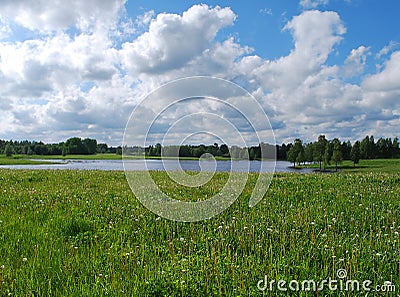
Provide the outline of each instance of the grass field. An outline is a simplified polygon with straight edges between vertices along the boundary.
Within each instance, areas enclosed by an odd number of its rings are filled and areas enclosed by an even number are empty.
[[[342,161],[338,166],[338,171],[341,172],[394,172],[392,173],[400,172],[400,159],[371,159],[367,160],[360,160],[359,163],[354,166],[353,162],[349,160]],[[319,164],[315,162],[315,164],[296,166],[298,168],[312,168],[319,169]],[[335,164],[331,164],[326,167],[326,169],[333,171],[337,170]]]
[[[267,276],[268,280],[313,280],[337,279],[336,272],[340,269],[347,270],[347,279],[373,282],[371,288],[390,280],[400,290],[399,220],[400,216],[400,173],[371,172],[338,174],[276,174],[265,198],[255,207],[250,209],[247,205],[257,175],[251,175],[244,192],[230,208],[215,218],[199,223],[177,223],[160,218],[145,209],[133,196],[122,172],[90,171],[31,171],[2,169],[0,173],[0,296],[263,296],[256,284]],[[169,182],[164,172],[152,172],[153,176],[165,192],[178,199],[185,192],[181,187]],[[226,173],[217,173],[211,183],[194,191],[193,195],[211,195],[220,188],[220,182],[226,180]],[[296,292],[295,296],[361,296],[361,294],[325,290],[323,294]],[[266,296],[280,296],[275,286],[273,292],[263,291]],[[396,294],[379,294],[391,296]]]

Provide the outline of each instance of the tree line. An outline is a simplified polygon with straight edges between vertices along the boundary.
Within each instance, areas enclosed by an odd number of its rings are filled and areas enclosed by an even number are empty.
[[[313,142],[305,143],[300,139],[296,139],[293,143],[278,145],[276,146],[264,143],[252,147],[244,148],[233,146],[229,148],[226,144],[200,145],[163,146],[158,143],[155,145],[150,145],[145,148],[138,147],[122,148],[121,146],[115,147],[110,147],[105,143],[97,143],[97,140],[89,138],[82,139],[78,137],[70,138],[64,142],[48,144],[41,142],[30,141],[26,140],[22,141],[12,141],[0,140],[0,152],[10,156],[14,154],[37,155],[89,155],[103,153],[113,153],[121,155],[123,148],[127,153],[140,154],[150,157],[168,156],[191,157],[198,158],[207,153],[217,157],[228,158],[257,160],[276,157],[279,160],[286,160],[292,162],[294,166],[308,162],[315,162],[319,163],[320,170],[333,162],[336,166],[343,160],[352,160],[357,165],[361,159],[388,158],[400,158],[400,154],[399,141],[397,137],[393,139],[380,137],[376,142],[373,136],[366,136],[363,140],[352,143],[348,141],[341,142],[337,137],[332,140],[326,139],[325,135],[320,135],[317,140]]]
[[[239,159],[259,160],[263,158],[261,154],[264,154],[264,158],[269,157],[273,158],[276,156],[271,154],[272,151],[275,155],[276,147],[273,145],[262,143],[257,146],[253,146],[249,148],[244,148],[237,146],[232,146],[229,148],[227,144],[220,144],[215,143],[212,145],[207,145],[201,144],[199,145],[163,146],[158,142],[155,146],[151,145],[145,148],[145,155],[149,157],[171,156],[188,157],[198,158],[207,153],[217,157]],[[125,148],[126,152],[130,150]]]
[[[4,153],[6,156],[10,156],[14,154],[31,155],[63,155],[61,156],[70,155],[92,155],[98,153],[113,153],[122,154],[122,147],[110,147],[105,143],[97,143],[97,140],[89,138],[82,139],[78,137],[73,137],[68,139],[64,142],[47,144],[42,142],[30,141],[26,140],[20,141],[14,141],[0,140],[0,153]]]
[[[342,142],[337,138],[330,140],[326,139],[325,135],[320,135],[315,142],[303,143],[301,139],[297,139],[292,143],[281,146],[281,154],[286,156],[283,158],[293,163],[294,165],[309,162],[318,162],[320,170],[333,163],[337,169],[338,164],[345,160],[349,160],[353,161],[354,165],[358,164],[361,159],[389,158],[399,158],[400,156],[399,141],[397,137],[392,140],[391,138],[380,138],[375,142],[374,136],[367,136],[361,141],[356,141],[352,144],[350,141]]]

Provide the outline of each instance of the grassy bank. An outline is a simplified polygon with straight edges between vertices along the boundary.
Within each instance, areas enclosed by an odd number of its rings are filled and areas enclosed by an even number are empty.
[[[32,161],[32,159],[37,160],[121,160],[123,156],[109,153],[103,153],[105,154],[85,155],[68,155],[64,156],[58,155],[26,155],[16,154],[11,157],[7,157],[0,154],[0,165],[9,165],[16,164],[14,165],[27,164],[37,164],[38,161]],[[180,157],[181,160],[198,160],[198,158],[192,157]],[[230,158],[222,157],[217,157],[214,159],[223,161],[230,160]],[[148,159],[162,159],[162,157],[152,156],[150,157],[145,157]],[[143,158],[139,157],[132,156],[126,158],[136,159]],[[175,157],[163,157],[163,159],[176,159]]]
[[[108,153],[103,153],[105,154],[85,155],[65,155],[67,156],[58,155],[13,155],[13,158],[22,160],[29,159],[44,159],[53,160],[58,159],[65,160],[69,159],[78,160],[83,160],[81,159],[88,160],[121,160],[122,156],[120,155]]]
[[[352,161],[348,160],[343,161],[339,164],[337,168],[339,171],[352,172],[400,172],[400,159],[372,159],[370,160],[360,160],[358,164],[354,164]],[[312,168],[319,169],[319,164],[315,163],[315,164],[296,166],[296,168]],[[333,171],[337,170],[335,164],[331,164],[325,167],[328,170]]]
[[[17,156],[7,157],[4,155],[0,155],[0,165],[31,165],[50,164],[55,164],[52,162],[47,162],[44,160],[33,160],[26,158],[21,158]]]
[[[146,210],[133,196],[122,172],[90,171],[32,171],[0,170],[0,296],[27,296],[262,296],[256,284],[266,275],[269,280],[322,280],[336,277],[337,269],[346,269],[349,280],[371,280],[373,285],[382,285],[384,281],[390,281],[400,289],[399,226],[400,208],[400,174],[378,172],[322,175],[276,174],[266,197],[252,210],[247,205],[257,175],[251,175],[248,185],[236,203],[220,215],[207,221],[196,223],[178,223],[162,219]],[[184,193],[183,188],[168,181],[166,173],[154,171],[153,177],[169,195],[179,198]],[[219,172],[210,184],[193,191],[194,199],[216,193],[227,176]],[[276,289],[266,295],[280,295]],[[295,296],[310,296],[298,291]],[[339,296],[339,292],[333,292],[333,296]]]

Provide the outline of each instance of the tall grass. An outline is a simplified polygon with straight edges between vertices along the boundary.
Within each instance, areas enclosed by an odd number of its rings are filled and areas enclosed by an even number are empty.
[[[250,209],[247,205],[257,176],[252,174],[244,191],[236,203],[220,215],[207,221],[195,223],[177,223],[160,218],[145,209],[133,196],[122,172],[90,171],[34,171],[0,170],[0,295],[23,296],[262,296],[256,285],[266,275],[268,279],[300,280],[336,278],[337,269],[346,269],[349,279],[371,280],[375,286],[390,280],[400,290],[399,224],[400,212],[400,173],[306,174],[276,174],[265,198],[255,207]],[[168,181],[164,172],[153,172],[152,176],[168,194],[184,199],[190,194],[202,199],[204,194],[212,194],[228,176],[220,172],[210,185],[189,193],[182,187]],[[295,296],[309,296],[317,293],[297,292]],[[276,297],[280,291],[263,293]],[[331,293],[337,297],[340,293],[325,291],[324,295]]]

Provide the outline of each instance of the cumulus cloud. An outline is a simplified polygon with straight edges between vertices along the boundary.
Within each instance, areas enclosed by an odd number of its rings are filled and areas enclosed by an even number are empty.
[[[122,8],[126,0],[107,1],[99,0],[88,0],[84,1],[76,0],[67,1],[57,0],[53,1],[39,0],[33,2],[28,0],[5,0],[0,3],[0,14],[8,18],[18,24],[30,30],[47,31],[51,31],[67,29],[71,26],[86,30],[93,26],[95,23],[100,24],[109,25],[116,20],[117,15]]]
[[[158,15],[150,24],[149,31],[143,34],[133,41],[123,44],[121,54],[124,64],[128,71],[134,74],[143,73],[157,73],[179,68],[183,66],[189,61],[203,52],[214,38],[219,30],[227,26],[232,24],[236,17],[232,10],[228,8],[215,7],[210,9],[207,5],[194,5],[181,15],[163,13]]]
[[[374,75],[367,77],[363,82],[363,87],[368,91],[400,91],[400,80],[398,79],[400,76],[400,50],[392,54],[390,58],[385,64],[384,69],[380,72]]]

